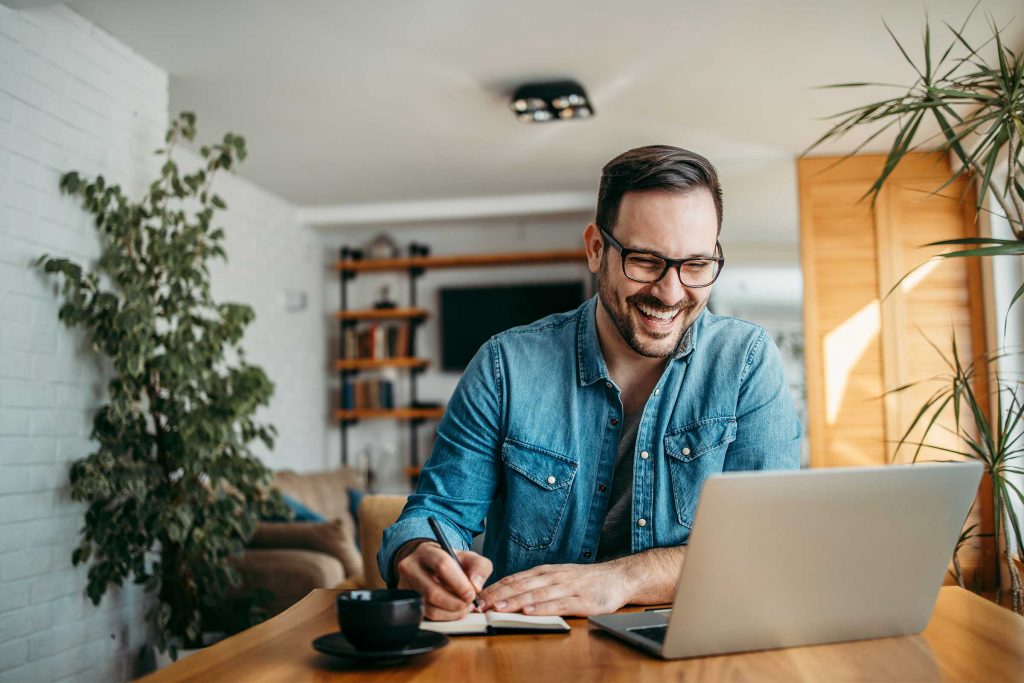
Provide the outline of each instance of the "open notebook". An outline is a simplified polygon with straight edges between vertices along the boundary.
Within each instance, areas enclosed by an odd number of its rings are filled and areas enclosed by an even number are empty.
[[[474,612],[461,619],[452,621],[423,621],[420,629],[451,635],[486,635],[506,633],[531,633],[568,632],[570,628],[569,624],[559,616],[534,616],[517,613],[503,613],[491,611],[483,613]]]

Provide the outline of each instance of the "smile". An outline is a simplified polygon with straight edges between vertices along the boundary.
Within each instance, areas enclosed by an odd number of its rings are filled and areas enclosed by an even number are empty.
[[[678,314],[680,310],[670,311],[659,311],[640,304],[636,304],[636,308],[640,311],[643,316],[653,322],[664,324],[671,323]]]

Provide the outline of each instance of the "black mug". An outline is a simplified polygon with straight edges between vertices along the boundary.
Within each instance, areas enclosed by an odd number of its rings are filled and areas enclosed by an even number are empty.
[[[396,650],[407,646],[417,635],[423,616],[423,595],[416,590],[355,590],[338,594],[336,601],[337,616],[342,634],[357,650]]]

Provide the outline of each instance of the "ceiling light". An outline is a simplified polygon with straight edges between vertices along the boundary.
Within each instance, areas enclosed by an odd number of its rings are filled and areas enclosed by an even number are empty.
[[[574,81],[549,82],[524,84],[515,90],[509,106],[521,122],[537,122],[586,118],[593,115],[593,107],[581,85]]]

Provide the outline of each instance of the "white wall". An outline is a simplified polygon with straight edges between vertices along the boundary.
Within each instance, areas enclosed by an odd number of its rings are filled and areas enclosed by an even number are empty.
[[[89,262],[99,254],[93,226],[72,200],[58,195],[58,175],[69,168],[102,174],[137,194],[155,169],[152,150],[160,146],[167,121],[168,75],[64,7],[18,13],[0,6],[0,678],[7,680],[125,680],[131,674],[133,661],[147,634],[143,615],[147,602],[138,586],[108,594],[97,608],[83,596],[85,568],[71,568],[70,557],[85,506],[69,502],[68,463],[90,452],[91,415],[101,398],[102,376],[82,334],[68,332],[57,320],[58,300],[52,283],[29,264],[43,252]]]
[[[1006,354],[997,361],[997,369],[1004,384],[1017,383],[1017,398],[1024,398],[1024,326],[1024,297],[1017,300],[1011,308],[1009,303],[1024,280],[1024,256],[1003,256],[984,260],[983,267],[988,271],[993,286],[992,290],[989,329],[991,351],[999,350]],[[1000,239],[1013,239],[1013,231],[1002,210],[994,199],[989,198],[989,214],[983,214],[988,220],[988,234]],[[1009,478],[1020,490],[1024,490],[1024,474],[1010,474]],[[1024,517],[1024,509],[1019,500],[1011,500],[1011,505],[1018,519]],[[1018,425],[1014,434],[1019,438],[1024,438],[1024,425]],[[992,181],[998,186],[1004,182],[1005,175]],[[1009,395],[1003,394],[1003,401],[1009,402]],[[1011,533],[1011,546],[1017,545]],[[1004,417],[1009,413],[1009,408],[1004,408]]]

